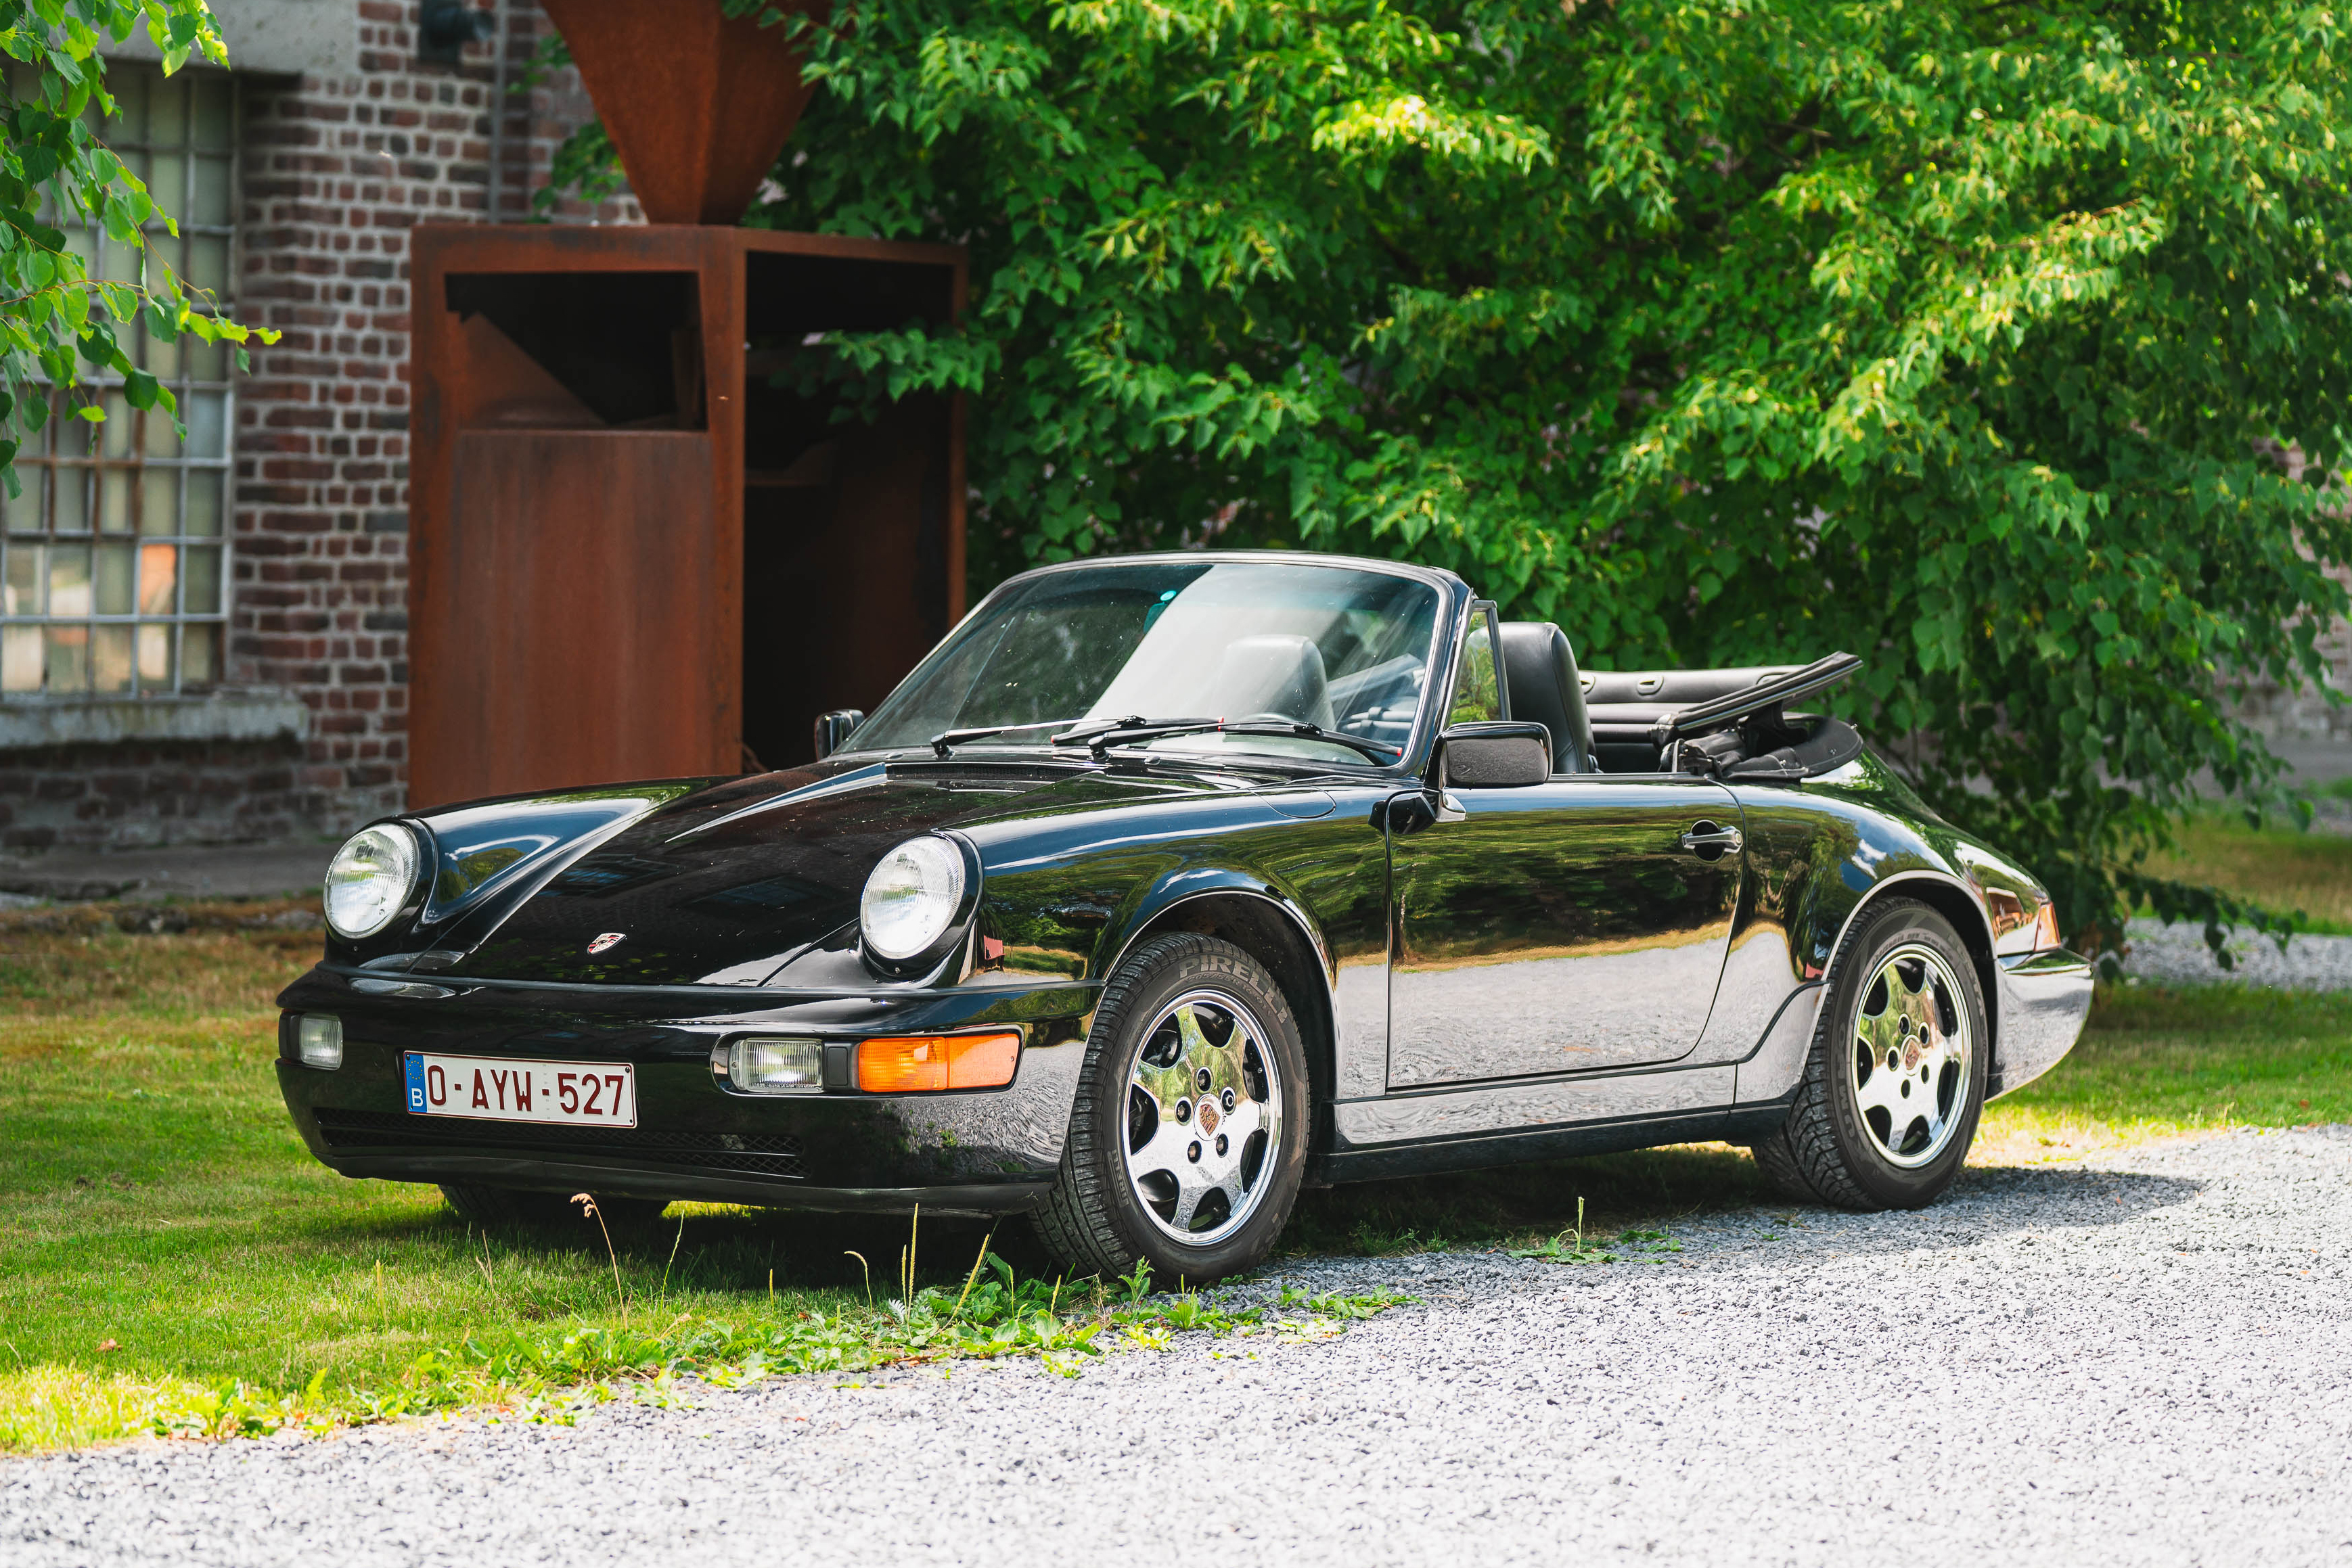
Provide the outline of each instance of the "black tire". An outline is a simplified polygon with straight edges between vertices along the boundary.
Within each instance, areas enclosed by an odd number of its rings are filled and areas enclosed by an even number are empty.
[[[597,1223],[565,1194],[477,1184],[442,1183],[439,1187],[451,1210],[461,1218],[488,1228],[516,1228],[556,1232],[574,1240],[597,1231]],[[667,1207],[658,1201],[598,1195],[594,1202],[615,1241],[625,1232],[648,1228]]]
[[[1265,1260],[1286,1222],[1301,1186],[1313,1110],[1304,1043],[1290,1006],[1266,967],[1234,944],[1196,934],[1171,934],[1143,941],[1112,977],[1095,1016],[1058,1176],[1046,1198],[1030,1218],[1042,1245],[1076,1277],[1127,1275],[1143,1260],[1161,1288],[1205,1284],[1251,1270]],[[1271,1059],[1273,1087],[1257,1095],[1279,1112],[1249,1184],[1246,1212],[1236,1228],[1202,1246],[1181,1240],[1148,1210],[1128,1172],[1131,1081],[1165,1009],[1190,995],[1205,993],[1213,1010],[1220,998],[1255,1022],[1259,1048]]]
[[[1925,1207],[1949,1187],[1964,1163],[1981,1113],[1993,1044],[1976,964],[1948,919],[1916,900],[1889,897],[1876,902],[1853,925],[1831,967],[1818,1026],[1795,1103],[1781,1131],[1750,1146],[1759,1168],[1783,1194],[1796,1200],[1864,1211]],[[1858,1085],[1866,1089],[1876,1068],[1860,1033],[1873,1019],[1864,1007],[1885,993],[1872,991],[1890,964],[1916,964],[1923,950],[1941,957],[1941,977],[1923,963],[1916,969],[1937,999],[1934,1006],[1965,1018],[1969,1046],[1964,1069],[1954,1063],[1943,1119],[1950,1128],[1937,1149],[1931,1134],[1916,1154],[1888,1145],[1902,1140],[1860,1103]],[[1946,1104],[1945,1083],[1921,1082],[1920,1104]],[[1927,1124],[1924,1118],[1911,1126],[1915,1138]],[[1887,1008],[1881,998],[1875,1013],[1882,1019]]]

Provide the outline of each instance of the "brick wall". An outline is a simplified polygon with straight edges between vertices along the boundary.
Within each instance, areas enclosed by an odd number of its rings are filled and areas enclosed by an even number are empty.
[[[9,848],[95,847],[125,848],[170,843],[268,841],[300,838],[317,829],[301,812],[298,776],[306,764],[305,744],[288,738],[272,741],[148,741],[58,746],[0,751],[0,814]]]
[[[499,141],[496,197],[501,221],[523,220],[560,140],[593,112],[569,69],[522,98],[495,92],[496,43],[472,44],[461,67],[419,68],[414,58],[415,5],[398,0],[359,0],[357,73],[246,94],[244,319],[284,332],[281,342],[257,354],[239,404],[236,600],[230,666],[237,680],[299,691],[314,710],[307,756],[295,779],[299,814],[338,827],[399,807],[403,800],[406,638],[405,566],[408,385],[407,230],[417,222],[481,220],[491,200],[492,140]],[[505,8],[507,72],[516,80],[549,27],[526,0]],[[624,221],[619,210],[563,215]]]
[[[346,0],[352,34],[331,50],[346,68],[237,78],[243,125],[237,317],[284,333],[278,344],[256,350],[237,389],[233,597],[226,674],[231,685],[296,693],[310,710],[307,737],[276,742],[162,742],[0,751],[0,851],[253,840],[341,831],[403,804],[405,773],[408,230],[418,222],[482,221],[495,198],[499,222],[526,221],[557,145],[593,112],[572,70],[559,71],[527,93],[499,92],[499,75],[517,83],[550,27],[534,0],[494,0],[504,39],[469,44],[457,66],[419,63],[415,0]],[[567,205],[557,221],[642,222],[626,198],[595,209]]]

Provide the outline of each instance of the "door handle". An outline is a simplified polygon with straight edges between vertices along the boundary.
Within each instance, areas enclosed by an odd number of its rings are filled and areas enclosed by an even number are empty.
[[[1681,835],[1678,841],[1683,848],[1704,861],[1715,862],[1725,854],[1739,852],[1744,845],[1744,837],[1738,827],[1720,825],[1711,821],[1701,821]]]

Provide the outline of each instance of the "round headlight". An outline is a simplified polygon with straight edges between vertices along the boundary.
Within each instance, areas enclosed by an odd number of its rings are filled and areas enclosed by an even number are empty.
[[[964,860],[954,844],[939,837],[920,837],[898,845],[877,866],[865,885],[860,906],[861,930],[868,948],[886,959],[904,962],[924,954],[949,930],[961,904],[965,887]]]
[[[362,830],[344,843],[331,862],[325,879],[325,917],[335,932],[348,939],[364,938],[383,929],[399,913],[415,883],[419,857],[416,839],[411,831],[397,824],[383,824]]]

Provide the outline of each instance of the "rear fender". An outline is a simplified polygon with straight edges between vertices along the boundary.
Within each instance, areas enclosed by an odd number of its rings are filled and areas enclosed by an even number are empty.
[[[1759,895],[1755,915],[1759,939],[1777,925],[1786,944],[1787,992],[1741,1063],[1738,1092],[1742,1103],[1775,1099],[1793,1089],[1802,1073],[1830,967],[1858,919],[1886,897],[1916,899],[1946,917],[1972,957],[1986,1006],[1995,1082],[2001,1076],[2006,993],[1994,955],[1993,928],[1980,892],[1967,875],[1957,832],[1896,789],[1882,788],[1884,765],[1873,758],[1858,771],[1862,787],[1748,788],[1737,790],[1751,821],[1750,850]]]

